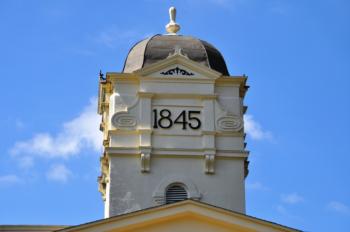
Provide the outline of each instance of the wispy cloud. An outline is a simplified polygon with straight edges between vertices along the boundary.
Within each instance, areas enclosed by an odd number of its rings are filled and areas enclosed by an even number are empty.
[[[299,216],[301,215],[295,214],[294,215],[294,211],[290,210],[289,208],[282,204],[278,204],[275,208],[278,213],[282,215],[283,215],[284,218],[289,218],[291,220],[300,221],[304,220]]]
[[[282,202],[289,204],[295,204],[300,203],[304,201],[304,198],[298,194],[296,193],[291,193],[289,194],[282,194],[281,197]]]
[[[10,175],[6,175],[0,176],[0,186],[9,185],[21,182],[21,180],[18,176],[13,174],[8,174]]]
[[[15,123],[15,126],[17,130],[21,130],[25,128],[25,124],[23,123],[24,122],[19,119],[17,119]]]
[[[204,4],[205,5],[209,5],[209,7],[219,7],[227,9],[232,9],[230,8],[234,7],[239,4],[244,3],[248,0],[204,0],[187,0],[187,4],[194,5],[200,5],[202,8]],[[205,4],[202,3],[205,2]]]
[[[273,1],[269,3],[268,2],[269,8],[269,10],[273,13],[281,15],[287,15],[290,10],[290,3],[289,5],[287,1]]]
[[[82,48],[81,49],[77,48],[75,48],[71,50],[74,54],[76,54],[84,56],[91,56],[95,55],[95,52],[90,49],[86,49]]]
[[[33,167],[34,163],[33,157],[29,156],[19,156],[21,157],[17,157],[18,164],[20,168],[27,169]]]
[[[346,214],[349,214],[350,212],[350,208],[346,205],[345,204],[338,201],[332,201],[328,203],[327,208],[335,212]]]
[[[118,46],[128,44],[128,46],[138,41],[151,35],[150,33],[143,33],[138,30],[134,29],[136,30],[131,29],[123,30],[115,26],[113,26],[109,28],[102,31],[93,38],[96,42],[110,48],[114,48]]]
[[[285,215],[289,214],[286,208],[282,205],[277,205],[276,209],[280,214],[284,214]]]
[[[14,146],[10,149],[11,154],[22,159],[24,166],[32,164],[31,158],[39,156],[44,157],[52,158],[56,157],[67,158],[73,155],[79,154],[80,151],[84,148],[89,148],[98,151],[101,149],[102,134],[99,129],[100,118],[96,111],[97,100],[94,98],[90,100],[90,104],[85,108],[79,116],[63,124],[61,131],[54,135],[47,133],[37,133],[29,140],[16,142]]]
[[[249,137],[250,137],[254,140],[262,140],[266,139],[270,140],[273,138],[271,132],[263,130],[261,125],[256,121],[254,119],[252,115],[246,114],[248,115],[244,115],[244,125],[245,131]]]
[[[47,172],[46,176],[48,180],[60,182],[64,183],[68,181],[68,180],[72,175],[72,173],[65,165],[61,164],[56,164],[52,166],[51,166],[50,170]]]
[[[264,185],[260,182],[258,181],[254,181],[256,182],[247,182],[246,184],[246,188],[249,190],[258,190],[265,191],[269,189],[269,188]]]
[[[280,197],[281,204],[280,202],[276,207],[277,212],[287,217],[294,218],[298,218],[298,216],[294,215],[289,211],[289,207],[293,207],[293,206],[305,201],[304,199],[305,198],[300,195],[296,193],[291,193],[287,194],[282,194]]]
[[[208,2],[221,6],[225,6],[229,5],[230,1],[231,0],[208,0]]]

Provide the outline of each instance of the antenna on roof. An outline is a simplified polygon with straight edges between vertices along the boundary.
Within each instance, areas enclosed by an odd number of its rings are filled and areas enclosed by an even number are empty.
[[[105,81],[107,79],[104,77],[104,73],[103,75],[101,68],[99,74],[99,78],[101,81]]]

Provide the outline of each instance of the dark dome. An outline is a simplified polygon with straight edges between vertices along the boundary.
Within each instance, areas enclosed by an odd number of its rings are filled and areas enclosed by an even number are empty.
[[[175,35],[156,35],[154,36],[139,42],[132,47],[125,62],[123,70],[124,73],[129,73],[165,59],[171,54],[175,53],[175,48],[181,48],[181,52],[191,60],[203,65],[228,76],[229,74],[228,70],[223,57],[219,51],[213,46],[205,41],[189,36]]]

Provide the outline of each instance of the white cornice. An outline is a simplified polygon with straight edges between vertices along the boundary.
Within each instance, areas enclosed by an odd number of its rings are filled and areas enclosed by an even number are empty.
[[[205,155],[208,150],[204,148],[200,149],[171,148],[167,148],[147,147],[147,148],[151,149],[151,155],[156,156],[168,158],[173,157],[201,157]],[[136,156],[140,154],[145,147],[140,148],[138,147],[107,147],[106,150],[106,154],[112,156]],[[245,158],[249,156],[249,152],[244,150],[216,150],[215,157],[236,158]]]

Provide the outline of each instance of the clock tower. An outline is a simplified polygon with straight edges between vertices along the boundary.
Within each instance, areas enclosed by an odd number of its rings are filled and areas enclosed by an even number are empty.
[[[98,112],[102,115],[101,129],[104,135],[104,151],[101,157],[101,174],[98,181],[105,207],[105,218],[117,215],[186,199],[192,199],[245,214],[245,178],[248,173],[248,153],[245,149],[245,138],[243,118],[246,108],[243,101],[247,89],[245,76],[230,76],[224,58],[214,46],[203,40],[188,36],[177,34],[181,27],[175,22],[176,12],[175,8],[170,8],[170,21],[166,26],[167,34],[152,36],[134,45],[127,55],[122,73],[110,72],[100,75]]]

